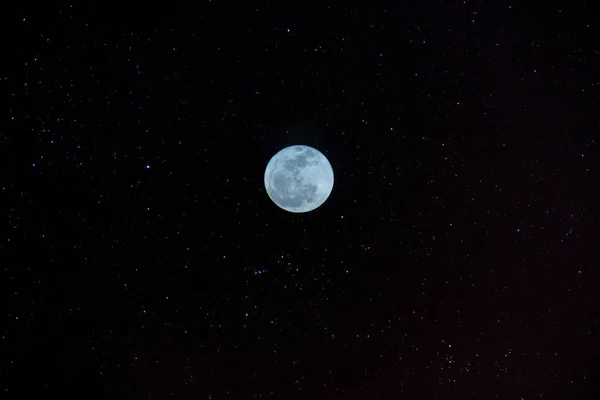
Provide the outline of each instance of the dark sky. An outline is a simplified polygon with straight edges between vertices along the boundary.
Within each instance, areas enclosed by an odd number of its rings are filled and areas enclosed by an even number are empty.
[[[3,310],[0,315],[0,397],[30,399],[34,392],[69,394],[84,399],[595,399],[600,395],[599,294],[600,236],[599,219],[600,47],[599,14],[577,1],[551,1],[295,2],[228,2],[217,0],[138,5],[23,4],[2,14],[2,37],[0,150],[2,222],[0,276]],[[262,179],[269,157],[292,144],[312,145],[328,157],[336,177],[332,194],[321,207],[305,215],[285,212],[268,199]]]

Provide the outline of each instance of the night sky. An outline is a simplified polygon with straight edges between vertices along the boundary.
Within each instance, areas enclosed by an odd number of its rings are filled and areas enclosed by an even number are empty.
[[[599,14],[580,1],[490,1],[234,2],[214,0],[137,5],[23,4],[2,12],[0,177],[3,230],[0,236],[0,398],[31,398],[35,393],[71,395],[81,399],[597,399],[600,394],[600,236],[598,208],[600,201],[600,45]],[[335,182],[330,198],[316,210],[301,214],[286,212],[269,200],[263,181],[265,166],[276,152],[295,143],[311,146],[324,153],[334,168]]]

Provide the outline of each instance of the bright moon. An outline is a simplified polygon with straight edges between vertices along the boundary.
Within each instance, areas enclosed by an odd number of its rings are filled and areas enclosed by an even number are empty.
[[[281,208],[289,212],[300,213],[312,211],[324,203],[332,191],[334,179],[333,171],[330,163],[322,153],[311,147],[303,145],[295,145],[283,149],[274,155],[267,165],[264,176],[264,182],[267,193],[273,202]]]

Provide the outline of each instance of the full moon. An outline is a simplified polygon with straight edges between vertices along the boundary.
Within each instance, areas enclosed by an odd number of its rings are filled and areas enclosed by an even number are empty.
[[[325,156],[319,151],[311,147],[303,145],[297,145],[283,148],[271,158],[266,168],[264,176],[264,182],[267,193],[272,201],[281,208],[289,212],[300,213],[312,211],[324,203],[332,191],[334,179],[333,171],[331,165]]]

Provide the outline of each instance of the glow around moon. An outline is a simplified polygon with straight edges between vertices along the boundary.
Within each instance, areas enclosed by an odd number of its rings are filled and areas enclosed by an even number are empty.
[[[286,211],[297,213],[302,213],[314,210],[325,202],[332,191],[334,179],[333,171],[330,163],[322,153],[311,147],[303,145],[295,145],[283,149],[274,155],[267,165],[264,176],[264,182],[267,193],[275,204]]]

